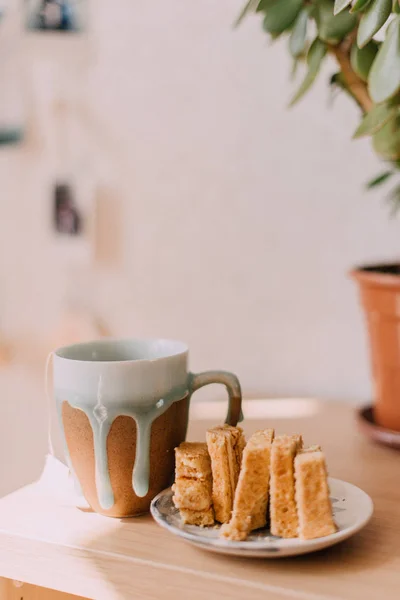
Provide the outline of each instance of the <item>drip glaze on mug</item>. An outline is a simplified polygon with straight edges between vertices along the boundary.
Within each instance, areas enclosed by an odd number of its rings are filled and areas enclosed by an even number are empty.
[[[150,466],[150,448],[151,430],[153,421],[166,411],[173,403],[182,400],[187,393],[186,386],[177,387],[164,398],[161,398],[151,406],[141,407],[124,406],[108,408],[104,405],[102,397],[103,380],[100,375],[96,403],[90,409],[85,402],[80,402],[79,397],[71,398],[64,398],[60,396],[57,400],[58,411],[62,430],[64,431],[61,413],[63,401],[67,401],[72,407],[82,410],[86,415],[90,423],[93,434],[95,465],[95,478],[98,501],[103,510],[112,509],[115,501],[111,483],[108,465],[107,446],[107,438],[113,422],[118,416],[128,416],[135,420],[137,430],[136,453],[132,477],[132,484],[133,490],[138,497],[145,497],[149,490]],[[69,454],[64,433],[64,448],[70,470],[77,481]]]

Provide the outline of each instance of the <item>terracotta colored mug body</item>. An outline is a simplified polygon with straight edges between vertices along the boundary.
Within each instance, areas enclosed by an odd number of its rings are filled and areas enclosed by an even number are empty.
[[[151,500],[172,482],[174,470],[174,450],[186,437],[190,398],[194,391],[210,383],[222,383],[227,387],[229,398],[228,423],[236,425],[241,414],[241,392],[239,382],[234,375],[221,371],[212,371],[200,374],[192,374],[187,370],[188,348],[184,343],[168,340],[104,340],[63,347],[54,352],[54,392],[64,437],[67,462],[87,501],[96,512],[113,517],[133,516],[148,511]]]
[[[379,266],[363,267],[352,272],[352,277],[358,282],[361,298],[361,302],[365,312],[370,342],[370,349],[375,396],[374,419],[378,425],[400,432],[400,265],[385,265]]]

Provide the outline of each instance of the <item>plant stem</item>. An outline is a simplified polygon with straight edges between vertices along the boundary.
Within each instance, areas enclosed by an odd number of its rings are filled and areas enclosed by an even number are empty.
[[[329,47],[330,52],[334,55],[339,64],[350,93],[352,95],[364,112],[368,112],[372,108],[373,103],[370,97],[366,83],[361,79],[358,76],[353,70],[351,65],[348,45],[345,40],[343,43],[338,45]]]

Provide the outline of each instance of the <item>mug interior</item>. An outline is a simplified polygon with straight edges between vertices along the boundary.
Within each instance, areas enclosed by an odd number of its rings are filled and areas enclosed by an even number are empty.
[[[76,344],[60,348],[55,351],[56,356],[66,359],[79,361],[102,362],[143,361],[151,361],[177,355],[182,354],[188,351],[188,346],[184,343],[179,341],[163,339],[127,339],[123,340],[105,339]]]

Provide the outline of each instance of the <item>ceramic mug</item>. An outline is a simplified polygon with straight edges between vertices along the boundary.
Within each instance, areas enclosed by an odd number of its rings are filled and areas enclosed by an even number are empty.
[[[174,469],[174,448],[186,439],[190,398],[194,391],[208,384],[221,383],[228,389],[229,405],[226,422],[236,426],[241,414],[241,389],[236,375],[222,371],[210,371],[194,375],[188,371],[188,348],[183,342],[161,339],[133,339],[121,340],[107,339],[62,347],[54,352],[53,367],[54,394],[64,438],[67,462],[87,501],[96,512],[113,517],[133,516],[148,511],[151,500],[172,482]]]

